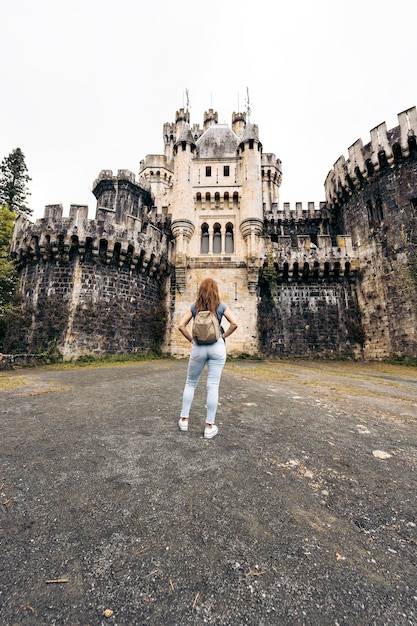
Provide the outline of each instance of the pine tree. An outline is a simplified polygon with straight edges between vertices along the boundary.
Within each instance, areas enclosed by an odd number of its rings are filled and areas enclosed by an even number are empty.
[[[19,214],[29,215],[33,212],[26,204],[26,198],[30,193],[27,188],[27,184],[31,179],[28,174],[24,155],[20,148],[16,148],[8,156],[4,158],[0,166],[0,204],[4,204],[12,211]]]
[[[16,213],[12,211],[6,206],[0,204],[0,347],[1,349],[7,331],[8,321],[15,308],[13,302],[15,289],[18,279],[17,271],[13,262],[9,259],[9,255],[14,225],[16,218]]]

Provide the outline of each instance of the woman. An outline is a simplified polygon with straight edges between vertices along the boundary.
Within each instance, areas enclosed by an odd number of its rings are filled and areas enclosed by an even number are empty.
[[[183,397],[181,413],[178,425],[181,431],[187,431],[189,414],[195,391],[202,371],[207,362],[208,367],[207,384],[207,413],[204,434],[205,439],[210,439],[217,435],[218,427],[214,424],[217,410],[220,378],[226,359],[225,339],[233,333],[237,328],[236,320],[228,306],[220,300],[217,283],[212,278],[206,278],[201,283],[198,290],[197,300],[191,306],[181,319],[178,328],[183,335],[192,345]],[[188,323],[195,317],[198,311],[208,310],[215,314],[220,324],[224,315],[229,323],[228,329],[222,333],[216,343],[207,345],[200,345],[195,342],[187,328]]]

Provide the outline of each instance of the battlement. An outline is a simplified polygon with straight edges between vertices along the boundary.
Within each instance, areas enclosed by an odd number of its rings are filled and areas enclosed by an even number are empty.
[[[88,205],[71,205],[68,217],[63,217],[63,205],[50,205],[45,207],[44,217],[39,219],[34,223],[21,216],[17,219],[13,236],[11,250],[11,258],[15,259],[21,267],[29,263],[48,262],[71,263],[77,258],[82,262],[104,263],[108,265],[127,266],[132,270],[137,269],[150,275],[167,272],[170,265],[172,243],[169,237],[163,234],[160,229],[150,222],[144,222],[133,215],[126,215],[122,224],[116,224],[114,220],[114,211],[98,210],[98,219],[88,219]]]
[[[154,154],[149,154],[142,160],[140,162],[139,177],[142,173],[144,169],[166,169],[171,172],[173,171],[172,166],[168,161],[166,155]]]
[[[329,213],[326,201],[323,201],[318,204],[314,202],[307,202],[307,204],[303,204],[302,202],[297,202],[293,204],[285,202],[280,205],[277,203],[273,203],[271,211],[265,211],[264,213],[265,223],[270,225],[279,222],[290,221],[288,222],[303,221],[314,219],[329,219]]]
[[[371,141],[365,146],[360,138],[349,147],[347,161],[342,154],[336,162],[326,177],[325,186],[326,199],[329,205],[334,206],[347,192],[350,196],[355,190],[363,187],[367,180],[372,178],[387,167],[392,167],[406,159],[417,157],[417,115],[416,106],[397,115],[399,125],[388,131],[385,121],[370,131]]]
[[[116,181],[127,181],[133,184],[136,184],[136,178],[134,173],[129,170],[125,169],[119,169],[116,175],[113,175],[113,170],[101,170],[98,176],[95,180],[93,184],[93,188],[97,186],[101,181],[105,181],[109,180]]]
[[[308,283],[325,281],[332,282],[347,279],[352,280],[355,272],[359,267],[359,262],[353,250],[351,236],[339,235],[336,239],[336,245],[333,245],[331,237],[327,235],[318,235],[314,243],[310,235],[299,235],[294,238],[290,236],[278,236],[276,241],[271,243],[269,247],[269,254],[273,260],[278,283],[283,282],[301,282]],[[264,268],[269,264],[265,260]]]

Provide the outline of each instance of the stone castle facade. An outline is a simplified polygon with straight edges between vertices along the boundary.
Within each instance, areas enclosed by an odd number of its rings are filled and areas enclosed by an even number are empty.
[[[230,125],[218,123],[217,113],[211,109],[204,114],[203,126],[191,125],[188,109],[178,110],[173,123],[163,124],[164,154],[148,155],[140,164],[138,176],[126,170],[100,172],[92,190],[97,200],[95,219],[88,219],[88,207],[72,205],[66,218],[60,205],[46,207],[44,217],[33,223],[19,216],[15,229],[11,254],[19,263],[23,322],[10,335],[8,350],[47,349],[53,342],[67,360],[85,354],[128,352],[159,348],[178,356],[188,354],[189,346],[177,329],[178,320],[195,297],[199,282],[208,275],[217,279],[221,294],[239,319],[239,329],[228,341],[228,353],[273,356],[340,356],[371,359],[417,356],[417,226],[417,117],[415,107],[398,115],[399,126],[389,131],[383,123],[371,131],[371,141],[364,146],[360,139],[350,147],[348,159],[340,157],[325,179],[326,201],[293,206],[280,203],[281,161],[273,154],[263,152],[258,129],[246,113],[233,113]]]

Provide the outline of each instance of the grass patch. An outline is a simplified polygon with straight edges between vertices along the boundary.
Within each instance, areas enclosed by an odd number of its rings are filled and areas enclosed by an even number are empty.
[[[6,373],[2,373],[0,376],[0,391],[9,391],[19,387],[27,385],[31,379],[27,376],[16,376],[12,374]]]
[[[173,359],[172,355],[158,352],[143,352],[145,353],[131,354],[120,354],[96,356],[90,355],[85,355],[72,360],[44,366],[45,369],[52,370],[59,370],[86,367],[99,367],[112,366],[117,364],[126,365],[141,362],[146,362],[158,360],[169,360]]]

